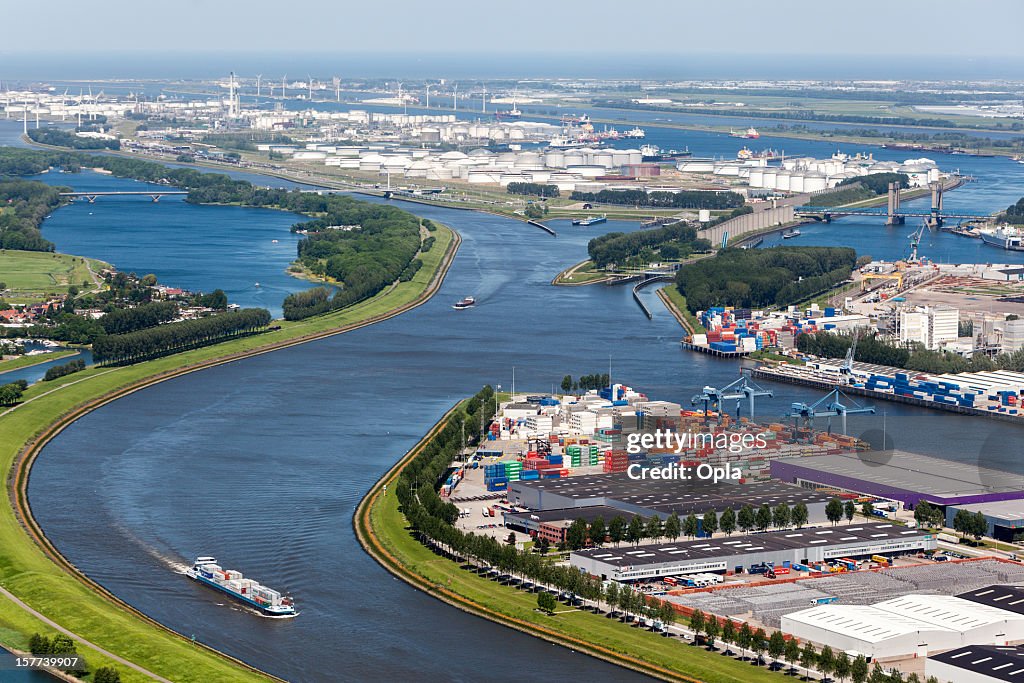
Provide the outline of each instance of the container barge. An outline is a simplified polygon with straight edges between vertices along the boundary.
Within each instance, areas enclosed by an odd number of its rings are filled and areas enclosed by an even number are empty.
[[[233,570],[223,570],[214,557],[203,556],[197,557],[193,565],[184,573],[191,578],[226,594],[241,602],[258,609],[265,614],[279,617],[297,615],[294,603],[290,597],[284,597],[278,592],[270,589],[251,579],[245,579],[240,572]]]
[[[593,216],[583,219],[572,219],[572,225],[586,227],[606,222],[607,218],[605,214],[598,216]]]

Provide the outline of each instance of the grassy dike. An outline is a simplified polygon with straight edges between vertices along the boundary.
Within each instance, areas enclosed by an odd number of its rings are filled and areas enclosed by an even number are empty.
[[[13,409],[0,410],[0,467],[8,473],[6,490],[9,504],[0,506],[0,585],[33,608],[75,634],[156,674],[174,681],[198,683],[269,680],[274,679],[237,660],[181,636],[135,610],[83,575],[55,550],[32,516],[27,497],[29,470],[45,444],[75,420],[98,407],[160,381],[251,356],[357,329],[402,313],[427,301],[438,289],[461,241],[456,232],[439,224],[434,248],[421,256],[424,265],[411,281],[400,283],[370,299],[337,312],[300,321],[278,321],[282,329],[125,367],[89,369],[48,383],[38,383],[29,388],[22,404]],[[0,644],[26,651],[29,636],[35,632],[54,636],[55,631],[5,597],[0,596]],[[105,665],[116,666],[125,682],[148,681],[152,677],[115,662],[91,648],[81,648],[92,669]]]
[[[12,370],[24,368],[48,362],[70,356],[75,355],[77,351],[69,349],[49,353],[33,355],[24,355],[0,362],[0,373],[5,373]],[[0,374],[0,385],[5,383],[4,376]]]
[[[781,675],[704,649],[637,629],[589,612],[565,611],[551,618],[536,611],[536,595],[501,585],[459,568],[458,564],[433,553],[412,537],[394,494],[394,485],[401,471],[447,423],[460,404],[447,412],[435,426],[372,487],[357,508],[353,522],[358,539],[366,551],[395,576],[430,595],[467,612],[546,640],[664,680],[692,683],[756,683],[782,680]]]

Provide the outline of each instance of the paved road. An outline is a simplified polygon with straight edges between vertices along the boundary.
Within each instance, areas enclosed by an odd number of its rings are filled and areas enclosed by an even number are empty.
[[[0,586],[0,593],[19,607],[53,628],[116,662],[132,669],[162,683],[173,683],[173,682],[149,671],[88,641],[56,623],[28,605],[4,588]]]

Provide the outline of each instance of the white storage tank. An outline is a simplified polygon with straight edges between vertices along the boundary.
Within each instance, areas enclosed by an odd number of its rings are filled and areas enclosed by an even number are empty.
[[[814,192],[826,189],[827,187],[826,177],[820,173],[810,172],[804,176],[803,187],[803,192]]]
[[[748,181],[751,187],[763,187],[764,177],[764,170],[760,168],[751,168]]]
[[[607,169],[605,167],[597,165],[584,165],[567,166],[567,171],[577,174],[585,178],[595,178],[606,174]]]
[[[777,188],[777,176],[780,171],[773,168],[765,168],[763,174],[763,182],[762,187],[772,189]]]
[[[631,165],[639,164],[643,162],[643,155],[641,151],[637,149],[630,149],[625,151],[627,151],[629,155],[628,163]]]
[[[780,190],[785,191],[790,191],[791,172],[782,170],[778,172],[776,175],[775,187]]]
[[[564,152],[557,150],[546,151],[544,158],[544,165],[550,168],[565,168],[565,156]]]
[[[602,150],[594,154],[593,160],[593,164],[601,166],[606,169],[614,168],[614,156],[610,151]]]
[[[800,172],[793,172],[790,178],[790,191],[795,192],[804,192],[805,182],[805,175]]]

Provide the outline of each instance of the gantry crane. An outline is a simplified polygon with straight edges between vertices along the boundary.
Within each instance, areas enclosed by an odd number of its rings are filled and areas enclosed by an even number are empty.
[[[745,398],[749,400],[750,414],[753,418],[756,397],[772,397],[774,393],[770,390],[763,389],[751,381],[746,374],[721,389],[705,386],[700,394],[693,395],[690,403],[695,406],[703,403],[706,422],[709,414],[709,408],[714,407],[721,417],[723,401],[736,400],[736,415],[738,420],[740,413],[740,401]]]
[[[828,432],[831,433],[831,417],[838,416],[842,418],[842,431],[845,436],[847,432],[847,414],[875,414],[875,408],[871,406],[861,406],[851,398],[846,395],[837,387],[813,404],[799,403],[792,403],[790,412],[787,416],[793,418],[795,429],[799,420],[803,419],[805,428],[813,428],[814,418],[828,417]],[[848,400],[850,405],[841,401]]]

